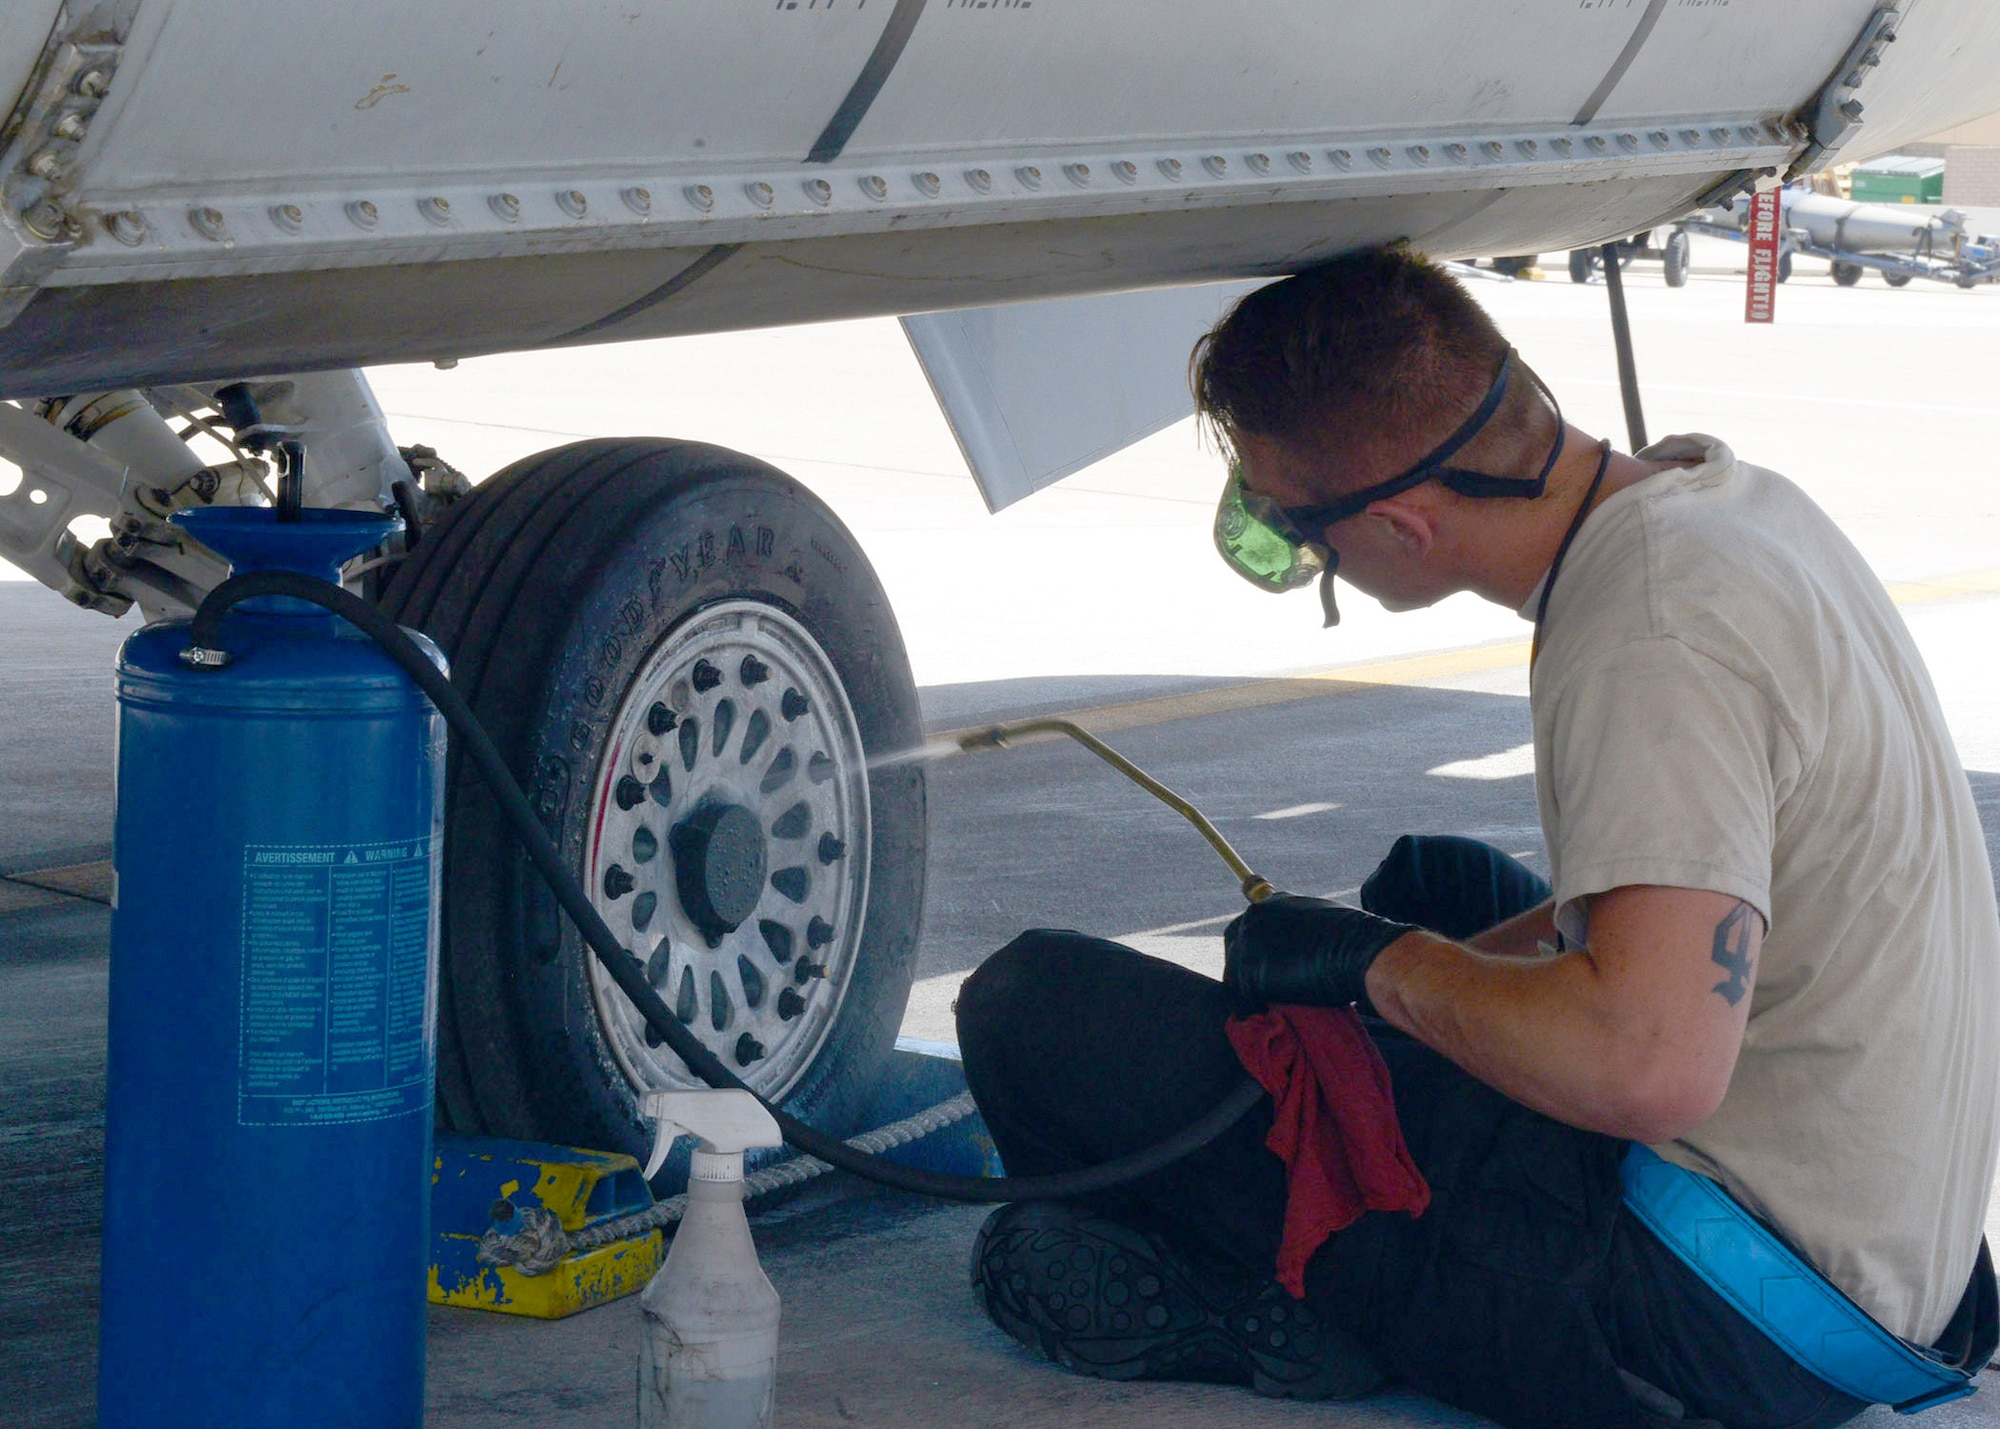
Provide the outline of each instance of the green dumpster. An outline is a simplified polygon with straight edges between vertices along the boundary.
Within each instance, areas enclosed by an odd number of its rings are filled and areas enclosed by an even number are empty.
[[[1852,171],[1850,197],[1856,202],[1902,203],[1941,203],[1945,161],[1939,158],[1898,155],[1890,155],[1859,165]]]

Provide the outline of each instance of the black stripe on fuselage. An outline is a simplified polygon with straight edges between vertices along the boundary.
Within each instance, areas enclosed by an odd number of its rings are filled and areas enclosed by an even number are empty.
[[[831,163],[841,153],[880,92],[901,55],[926,4],[926,0],[898,0],[888,22],[864,66],[806,158],[806,163]]]
[[[1587,99],[1572,122],[1576,127],[1589,124],[1629,69],[1652,32],[1666,6],[1667,0],[1651,0],[1632,35],[1602,80]]]
[[[744,245],[738,244],[719,244],[711,247],[665,282],[636,299],[597,319],[542,342],[537,346],[551,346],[575,340],[616,325],[673,297],[719,266]]]

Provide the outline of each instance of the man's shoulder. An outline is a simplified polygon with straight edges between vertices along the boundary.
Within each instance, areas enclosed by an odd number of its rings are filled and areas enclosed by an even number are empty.
[[[1879,583],[1853,546],[1803,489],[1776,472],[1744,462],[1715,438],[1693,434],[1664,440],[1639,454],[1645,459],[1674,462],[1609,498],[1583,529],[1560,580],[1543,636],[1545,675],[1579,669],[1626,645],[1665,638],[1676,641],[1762,685],[1775,664],[1791,670],[1826,621],[1874,618],[1864,612],[1881,600]]]
[[[1599,538],[1590,577],[1577,584],[1642,580],[1656,621],[1681,604],[1710,609],[1718,602],[1759,601],[1771,587],[1796,589],[1802,582],[1874,580],[1859,552],[1808,494],[1784,475],[1742,460],[1716,438],[1695,434],[1667,439],[1642,451],[1643,459],[1674,462],[1613,496],[1601,509],[1602,532],[1584,531]]]
[[[1697,531],[1704,540],[1732,545],[1746,542],[1789,546],[1802,536],[1816,536],[1822,529],[1833,531],[1832,522],[1804,490],[1780,473],[1740,459],[1724,442],[1700,433],[1671,437],[1644,449],[1639,458],[1668,464],[1619,494],[1630,497],[1630,517],[1661,535],[1683,530]]]

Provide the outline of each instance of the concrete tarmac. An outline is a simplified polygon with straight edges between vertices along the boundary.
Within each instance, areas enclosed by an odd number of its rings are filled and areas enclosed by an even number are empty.
[[[1349,592],[1344,626],[1322,634],[1309,596],[1273,601],[1236,582],[1206,548],[1217,469],[1183,425],[997,517],[987,516],[892,324],[843,326],[497,359],[376,374],[401,441],[428,441],[475,472],[573,437],[652,430],[724,441],[792,467],[850,521],[895,597],[934,730],[1042,710],[1107,706],[1116,744],[1202,805],[1259,869],[1284,886],[1321,894],[1351,890],[1400,831],[1468,831],[1541,862],[1527,744],[1523,623],[1467,600],[1393,619]],[[1807,263],[1780,294],[1777,326],[1745,331],[1729,246],[1702,244],[1690,287],[1670,293],[1643,267],[1628,277],[1653,430],[1711,429],[1813,491],[1892,585],[1930,662],[1997,854],[2000,850],[2000,677],[1990,656],[2000,588],[1990,351],[2000,294],[1925,287],[1837,289]],[[91,1422],[107,929],[100,867],[111,836],[110,659],[130,623],[77,613],[35,585],[0,585],[0,990],[0,1422],[65,1429]],[[786,1425],[1468,1424],[1476,1422],[1409,1396],[1338,1408],[1278,1404],[1217,1387],[1103,1385],[1033,1361],[982,1320],[965,1289],[964,1256],[981,1211],[865,1196],[759,1219],[766,1266],[786,1302],[779,1415]],[[1074,746],[1055,742],[940,763],[932,774],[931,882],[907,1032],[949,1038],[951,996],[967,970],[1024,926],[1078,926],[1214,972],[1220,927],[1238,905],[1230,876],[1192,832]],[[430,1425],[629,1426],[637,1313],[629,1300],[553,1325],[463,1311],[432,1312]],[[1587,429],[1620,434],[1601,287],[1568,285],[1552,257],[1549,284],[1482,283],[1474,289]],[[2000,1425],[2000,1393],[1931,1415],[1938,1426]]]

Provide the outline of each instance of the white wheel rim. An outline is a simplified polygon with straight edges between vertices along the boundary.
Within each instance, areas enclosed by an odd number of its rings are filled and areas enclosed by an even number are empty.
[[[683,1024],[762,1096],[775,1101],[791,1091],[824,1048],[853,978],[866,909],[871,842],[867,771],[858,725],[831,662],[804,626],[770,604],[738,599],[702,608],[669,633],[640,670],[615,716],[592,802],[584,871],[593,902]],[[643,1017],[592,958],[592,991],[604,1038],[634,1093],[704,1086],[666,1046],[652,1044]],[[702,863],[702,819],[731,808],[754,816],[767,859],[759,888],[721,874],[717,885],[736,902],[704,905],[708,884],[696,875],[690,904],[682,864],[752,869],[744,858]],[[674,717],[664,734],[653,734],[658,705]],[[748,821],[732,812],[730,828],[745,831]]]

